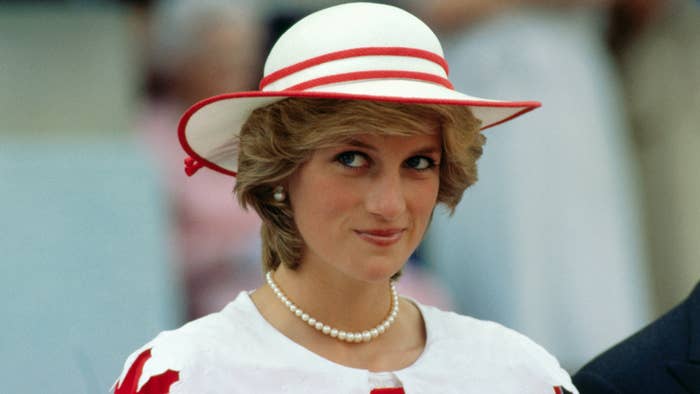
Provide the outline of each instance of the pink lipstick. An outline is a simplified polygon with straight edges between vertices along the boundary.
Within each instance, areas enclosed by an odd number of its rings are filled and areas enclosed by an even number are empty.
[[[355,230],[355,233],[362,239],[375,245],[380,246],[389,246],[399,241],[401,238],[405,230],[400,228],[394,229],[382,229],[360,230]]]

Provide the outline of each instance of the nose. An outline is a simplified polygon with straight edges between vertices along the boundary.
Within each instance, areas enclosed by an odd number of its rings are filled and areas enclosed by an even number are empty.
[[[406,198],[400,174],[382,174],[374,177],[369,186],[366,195],[366,200],[365,204],[368,212],[377,217],[387,221],[395,219],[405,212],[406,208]]]

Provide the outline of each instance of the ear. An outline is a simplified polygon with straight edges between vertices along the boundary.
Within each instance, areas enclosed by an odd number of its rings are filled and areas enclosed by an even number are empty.
[[[293,197],[295,194],[295,190],[297,189],[299,174],[300,172],[298,168],[283,180],[277,183],[283,187],[287,195],[286,204],[293,210]]]
[[[276,185],[272,190],[272,195],[274,200],[278,203],[284,203],[284,202],[287,198],[287,194],[284,187],[281,185]]]

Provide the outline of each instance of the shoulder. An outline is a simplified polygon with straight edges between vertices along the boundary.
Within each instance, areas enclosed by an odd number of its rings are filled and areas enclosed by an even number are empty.
[[[421,306],[421,310],[426,314],[426,322],[429,330],[434,330],[434,340],[441,341],[459,342],[469,346],[470,350],[474,351],[494,353],[494,351],[509,355],[512,362],[523,361],[538,361],[537,365],[547,368],[559,369],[559,365],[557,360],[542,347],[524,335],[495,322],[477,319],[452,312],[443,311],[433,307]]]
[[[597,387],[586,392],[616,393],[621,390],[644,393],[663,392],[667,384],[676,384],[667,370],[667,360],[684,360],[687,356],[688,346],[691,336],[689,320],[693,314],[700,316],[700,285],[688,299],[633,335],[596,357],[575,374],[574,381],[582,387]],[[611,390],[598,389],[604,386]]]
[[[132,353],[126,360],[121,374],[113,386],[114,394],[147,394],[176,393],[180,381],[207,372],[202,369],[215,364],[210,361],[222,353],[222,348],[235,346],[236,335],[241,328],[236,315],[236,309],[239,298],[223,310],[190,322],[177,329],[162,332],[153,339]]]
[[[420,305],[420,309],[424,313],[429,339],[429,345],[450,353],[457,351],[464,352],[463,357],[470,359],[474,365],[491,369],[490,373],[498,374],[503,371],[503,375],[519,379],[518,384],[533,382],[549,387],[562,387],[570,392],[577,392],[567,372],[561,368],[556,358],[539,345],[526,336],[492,321],[481,320],[451,312],[442,311],[433,307]]]

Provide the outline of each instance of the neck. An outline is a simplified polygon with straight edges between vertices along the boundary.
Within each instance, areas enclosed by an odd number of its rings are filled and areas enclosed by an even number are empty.
[[[332,272],[318,272],[303,265],[296,270],[292,270],[282,266],[277,269],[273,276],[276,283],[289,299],[313,317],[337,328],[352,331],[362,331],[373,327],[385,319],[391,308],[391,295],[388,280],[380,283],[367,282],[350,278],[340,273]],[[290,318],[296,318],[289,314]]]

